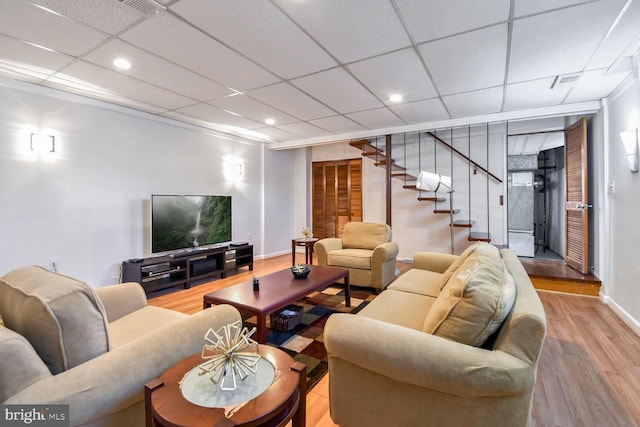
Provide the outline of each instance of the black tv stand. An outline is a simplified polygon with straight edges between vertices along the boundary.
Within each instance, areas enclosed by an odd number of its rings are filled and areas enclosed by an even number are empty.
[[[139,259],[123,261],[122,266],[122,282],[136,282],[141,284],[146,294],[170,287],[181,286],[188,290],[193,282],[216,277],[225,278],[228,272],[246,266],[253,271],[253,245],[246,244],[241,246],[235,246],[231,248],[227,246],[204,248],[199,248],[195,250],[182,251],[178,253]]]

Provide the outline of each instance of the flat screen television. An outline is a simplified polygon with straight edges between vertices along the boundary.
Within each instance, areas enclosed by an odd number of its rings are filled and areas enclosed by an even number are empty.
[[[174,251],[206,245],[211,245],[231,241],[232,211],[231,196],[203,195],[151,195],[151,253]]]

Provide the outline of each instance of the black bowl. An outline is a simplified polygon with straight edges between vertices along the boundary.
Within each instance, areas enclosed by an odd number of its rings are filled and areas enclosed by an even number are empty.
[[[311,270],[310,266],[306,265],[299,264],[295,266],[292,266],[290,269],[295,279],[303,279],[307,278],[308,275]]]

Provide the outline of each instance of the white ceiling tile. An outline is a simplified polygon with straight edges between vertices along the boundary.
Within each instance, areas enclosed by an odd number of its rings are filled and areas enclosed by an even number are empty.
[[[273,83],[278,80],[275,76],[218,42],[166,12],[161,12],[123,34],[120,37],[142,48],[167,59],[219,83],[237,90],[245,90]]]
[[[77,61],[50,79],[60,84],[68,83],[72,85],[77,84],[94,87],[96,96],[102,92],[106,98],[110,93],[119,94],[127,94],[127,98],[167,109],[174,109],[193,104],[195,101],[178,94],[156,87],[145,82],[137,80],[114,71],[108,70],[84,61]]]
[[[443,101],[453,118],[469,117],[470,116],[499,112],[501,108],[503,93],[502,86],[470,92],[443,97]]]
[[[508,81],[512,83],[580,71],[584,69],[617,14],[617,10],[610,7],[610,2],[595,2],[588,4],[535,16],[515,21],[513,25],[512,42]]]
[[[420,45],[419,49],[441,95],[463,92],[497,85],[504,83],[504,76],[506,60],[507,34],[507,24],[501,24],[480,30]]]
[[[64,54],[39,48],[17,40],[4,36],[0,34],[0,68],[13,74],[15,72],[27,74],[37,81],[46,77],[55,71],[72,62],[76,58]]]
[[[96,28],[113,35],[118,33],[134,23],[143,16],[135,9],[119,1],[89,0],[30,0],[31,2],[55,11],[67,17]]]
[[[509,111],[547,106],[560,104],[566,96],[571,88],[571,84],[559,84],[555,89],[550,89],[555,79],[553,77],[507,85],[504,106],[505,110]]]
[[[298,139],[300,139],[300,136],[281,130],[276,127],[271,126],[267,127],[260,127],[253,130],[262,134],[266,135],[275,141],[288,141]]]
[[[342,68],[337,68],[305,77],[293,80],[292,83],[313,97],[330,106],[342,113],[346,113],[375,108],[382,106],[381,102],[376,99],[367,89]],[[334,90],[339,87],[341,90]]]
[[[528,0],[515,0],[514,17],[519,17],[553,10],[586,3],[590,2],[590,0],[538,0],[534,1]]]
[[[266,104],[283,111],[290,111],[302,120],[306,120],[329,116],[335,114],[335,112],[302,92],[288,83],[280,83],[278,84],[246,92],[246,95],[253,97]]]
[[[234,0],[219,0],[213,3],[209,0],[194,0],[187,2],[179,2],[170,9],[188,19],[205,31],[243,54],[248,56],[275,74],[288,79],[334,67],[338,64],[316,43],[275,6],[268,2],[252,2],[249,8],[245,2]]]
[[[330,134],[327,131],[305,122],[296,122],[294,123],[277,126],[286,132],[297,135],[301,137],[311,138],[314,137],[324,136]]]
[[[589,62],[587,68],[591,69],[604,68],[609,67],[620,55],[624,54],[626,50],[638,35],[638,31],[640,27],[640,1],[635,1],[631,3],[615,28],[598,48],[595,54]],[[627,54],[632,54],[635,52],[630,52]],[[639,47],[636,44],[635,48]]]
[[[221,109],[233,112],[262,123],[268,118],[275,119],[278,124],[280,124],[297,121],[297,120],[287,114],[273,108],[242,94],[225,97],[209,103]]]
[[[347,114],[347,117],[364,126],[369,129],[399,126],[406,124],[388,109],[386,107],[377,109]]]
[[[131,45],[118,39],[113,39],[86,56],[85,60],[136,78],[201,101],[206,101],[219,98],[235,92],[225,87],[179,66]],[[119,57],[124,57],[132,63],[131,69],[125,71],[117,69],[113,64],[113,60]]]
[[[432,99],[392,106],[390,108],[408,124],[412,124],[431,121],[444,120],[450,118],[442,103],[437,97]]]
[[[401,94],[405,102],[431,98],[437,95],[432,83],[419,57],[412,48],[399,51],[354,63],[347,67],[353,74],[379,98],[385,100],[392,94]]]
[[[397,0],[398,6],[409,31],[412,35],[415,42],[419,43],[506,21],[509,17],[510,7],[510,0],[457,0],[454,6],[450,0],[431,0],[427,2],[423,0]]]
[[[622,83],[629,74],[628,72],[609,74],[605,74],[606,69],[590,70],[585,72],[577,82],[565,100],[565,103],[569,103],[596,100],[606,97],[617,87]]]
[[[33,43],[67,54],[77,56],[82,55],[109,37],[106,33],[96,30],[67,18],[47,11],[28,2],[20,0],[2,0],[0,4],[0,28],[2,33],[9,34],[16,38]]]
[[[320,1],[276,0],[276,3],[317,41],[334,55],[341,63],[355,61],[401,48],[410,46],[411,42],[394,10],[391,2],[387,0],[324,0]]]
[[[189,117],[193,117],[199,120],[213,124],[220,125],[226,125],[249,129],[255,129],[264,125],[255,121],[232,114],[204,103],[200,103],[175,110],[173,113],[167,113],[163,115],[170,116],[185,115]]]
[[[314,120],[310,120],[309,122],[319,127],[327,130],[333,133],[337,134],[353,132],[364,130],[366,130],[366,128],[357,123],[343,116],[331,116],[333,117],[328,117]]]

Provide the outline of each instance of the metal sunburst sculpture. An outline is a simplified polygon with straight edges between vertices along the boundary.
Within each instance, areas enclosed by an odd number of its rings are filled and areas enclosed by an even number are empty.
[[[220,389],[224,391],[231,391],[237,389],[236,376],[244,381],[250,373],[256,373],[258,363],[261,357],[257,352],[258,343],[250,338],[256,331],[255,327],[250,330],[243,328],[241,322],[237,322],[224,326],[216,331],[209,329],[205,335],[205,341],[210,343],[203,346],[201,357],[207,361],[197,366],[203,371],[198,374],[211,373],[211,381],[220,385]]]

